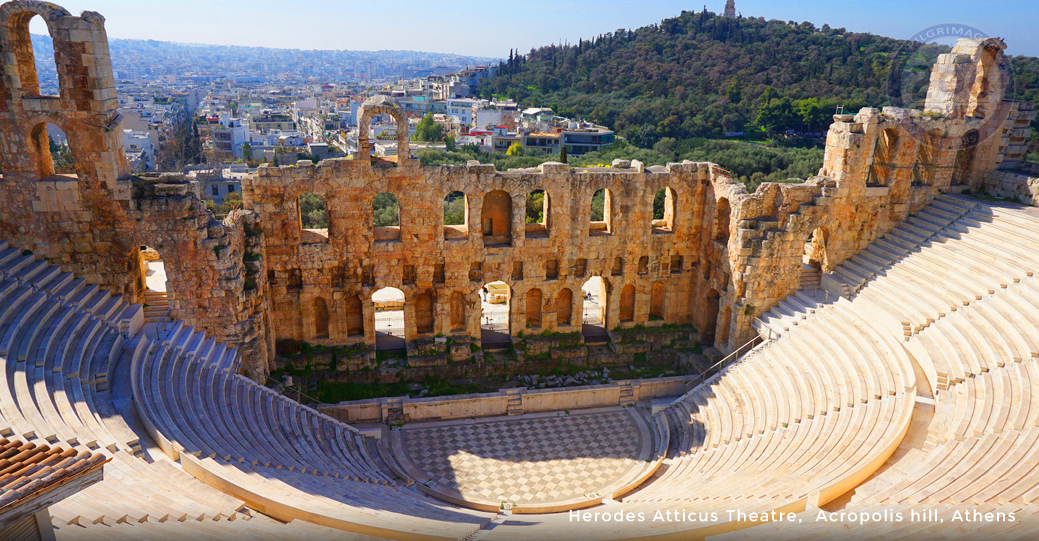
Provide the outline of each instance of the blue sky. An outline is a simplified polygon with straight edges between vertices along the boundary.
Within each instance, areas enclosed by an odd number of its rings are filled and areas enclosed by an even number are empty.
[[[511,47],[528,52],[532,47],[589,37],[621,28],[635,28],[679,14],[683,10],[700,11],[705,4],[664,0],[542,0],[451,2],[440,0],[367,1],[179,0],[175,2],[150,0],[59,0],[70,12],[97,11],[106,17],[109,37],[168,41],[310,49],[403,49],[497,57],[507,56]],[[746,16],[823,24],[904,39],[929,26],[945,23],[962,23],[1007,40],[1009,53],[1039,56],[1039,7],[1034,0],[987,2],[957,0],[934,2],[883,0],[861,1],[823,0],[737,0],[737,10]],[[712,0],[707,9],[721,13],[725,0]],[[33,32],[42,33],[42,22],[35,18]]]

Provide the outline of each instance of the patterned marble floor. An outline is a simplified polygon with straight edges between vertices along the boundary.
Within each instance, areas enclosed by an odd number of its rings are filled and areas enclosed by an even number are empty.
[[[563,416],[432,423],[428,426],[407,425],[401,433],[405,455],[413,467],[427,474],[429,479],[439,486],[457,491],[467,500],[496,502],[507,501],[518,504],[556,502],[583,498],[639,470],[647,457],[643,440],[649,438],[640,422],[636,422],[636,413],[621,408],[610,411],[578,412]]]

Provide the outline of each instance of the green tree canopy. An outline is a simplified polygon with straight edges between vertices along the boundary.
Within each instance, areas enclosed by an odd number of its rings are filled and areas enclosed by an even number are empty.
[[[393,194],[388,192],[382,192],[373,198],[373,226],[378,227],[399,226],[399,205],[397,197]]]
[[[309,192],[302,195],[299,200],[300,206],[301,224],[304,229],[326,229],[328,225],[326,205],[324,199],[314,193]]]
[[[444,136],[444,131],[442,126],[436,123],[431,113],[426,113],[418,123],[414,136],[415,140],[426,142],[434,142],[442,140]]]

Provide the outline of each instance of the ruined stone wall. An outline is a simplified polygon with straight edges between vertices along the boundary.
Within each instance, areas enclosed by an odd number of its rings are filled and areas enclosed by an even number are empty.
[[[149,179],[132,178],[124,150],[103,16],[89,11],[77,17],[53,3],[17,0],[0,5],[0,42],[3,71],[0,75],[0,157],[0,237],[58,265],[133,302],[143,302],[144,284],[140,252],[143,245],[157,248],[166,264],[171,310],[175,317],[241,349],[248,374],[265,373],[273,346],[263,318],[266,311],[265,278],[259,269],[251,276],[248,268],[262,266],[262,233],[247,234],[252,217],[243,215],[226,224],[214,221],[199,196],[197,186],[186,183],[183,178]],[[53,41],[60,87],[59,96],[40,96],[28,25],[34,15],[44,18]],[[55,175],[46,128],[48,121],[65,132],[76,167],[75,174]]]
[[[141,286],[127,276],[127,256],[134,248],[113,226],[130,206],[129,168],[123,151],[116,97],[103,16],[88,11],[76,18],[59,6],[45,2],[21,1],[5,3],[0,9],[0,41],[3,69],[0,79],[0,123],[3,127],[3,137],[0,141],[0,168],[4,171],[0,189],[0,236],[84,276],[91,283],[103,284],[118,293],[138,298]],[[61,91],[59,96],[40,96],[28,27],[30,18],[38,15],[46,22],[53,41]],[[45,125],[49,121],[63,130],[76,161],[76,175],[54,175]]]
[[[122,232],[138,246],[147,246],[159,253],[167,276],[167,293],[172,317],[205,332],[219,341],[237,346],[242,357],[244,372],[252,378],[267,372],[273,345],[267,332],[266,318],[266,282],[262,231],[252,213],[234,212],[221,222],[216,220],[201,200],[198,182],[186,182],[181,175],[164,175],[158,179],[135,179],[133,207],[128,213],[127,230]]]
[[[961,39],[952,53],[940,57],[934,68],[925,111],[886,107],[881,110],[866,108],[855,114],[836,114],[828,132],[824,162],[818,176],[801,185],[764,184],[752,195],[735,188],[734,219],[738,229],[730,240],[728,263],[735,270],[732,282],[734,290],[723,303],[732,305],[731,321],[718,323],[736,329],[728,342],[729,348],[753,337],[752,320],[798,288],[806,242],[814,238],[822,272],[827,272],[903,221],[913,211],[931,202],[938,194],[970,192],[1006,184],[1008,175],[992,174],[1006,159],[1016,160],[1014,143],[1028,136],[1027,124],[1034,116],[1031,106],[1001,98],[1006,84],[1004,45],[999,39]],[[1013,189],[1028,191],[1028,181]]]
[[[581,286],[592,276],[602,276],[607,287],[608,327],[648,324],[652,285],[661,283],[666,291],[662,321],[688,323],[694,318],[697,288],[714,274],[700,266],[703,259],[696,240],[701,237],[703,209],[711,195],[709,164],[675,164],[649,172],[640,166],[573,171],[565,164],[544,164],[536,170],[499,172],[489,165],[418,167],[416,161],[404,159],[398,166],[342,159],[294,167],[264,167],[243,181],[244,207],[257,213],[266,228],[266,251],[276,337],[336,344],[375,343],[373,293],[389,285],[405,292],[405,326],[408,339],[455,334],[480,338],[480,287],[498,279],[511,287],[511,333],[580,332]],[[330,223],[326,234],[301,228],[299,197],[309,191],[324,197]],[[372,201],[376,194],[389,191],[398,197],[400,212],[400,229],[385,231],[373,227]],[[444,227],[444,197],[456,191],[466,194],[468,226]],[[669,227],[652,227],[653,197],[662,187],[672,189],[674,209]],[[528,194],[539,189],[547,193],[548,209],[545,226],[524,223]],[[590,223],[591,197],[599,189],[609,190],[608,227]],[[318,329],[315,302],[328,308],[328,336]],[[432,296],[433,326],[421,329],[425,295]],[[364,334],[351,333],[349,323],[360,307]],[[633,304],[622,303],[622,291],[629,285],[634,288]],[[556,314],[570,308],[570,322],[560,322]],[[535,299],[542,299],[528,307],[528,295]],[[496,220],[506,215],[507,228]],[[483,224],[492,219],[485,236]]]
[[[257,378],[267,372],[276,337],[332,344],[375,344],[373,292],[390,285],[405,292],[405,333],[411,343],[443,335],[480,340],[480,287],[498,279],[510,286],[510,334],[581,331],[581,287],[592,275],[604,278],[607,328],[692,322],[705,340],[726,351],[752,337],[752,320],[797,288],[806,259],[826,273],[942,193],[984,189],[1034,196],[1034,181],[1016,172],[1034,109],[1002,98],[1006,82],[1003,42],[997,39],[964,39],[935,65],[925,111],[884,108],[833,117],[820,174],[801,184],[763,184],[753,195],[716,164],[689,162],[645,169],[640,163],[577,170],[549,162],[536,169],[499,172],[489,165],[419,167],[403,137],[394,160],[369,159],[363,145],[359,158],[260,170],[243,181],[245,209],[218,223],[204,207],[197,186],[176,175],[145,179],[130,176],[119,130],[119,118],[103,17],[88,11],[77,17],[47,2],[17,1],[0,6],[1,73],[0,78],[0,236],[137,303],[143,300],[140,247],[152,246],[165,262],[173,316],[241,349],[245,373]],[[40,97],[28,28],[30,18],[42,15],[53,37],[61,95]],[[62,127],[77,163],[75,175],[54,175],[44,122]],[[328,230],[303,230],[298,199],[307,191],[323,196],[328,212]],[[380,192],[392,192],[399,200],[400,226],[374,228],[371,201]],[[466,226],[444,226],[444,197],[455,190],[466,195]],[[533,190],[545,190],[548,206],[544,224],[525,224],[526,199]],[[393,98],[379,97],[366,102],[362,118],[381,113],[406,122]],[[653,196],[662,188],[669,189],[664,221],[652,223]],[[607,213],[602,221],[589,220],[592,196],[605,189]]]

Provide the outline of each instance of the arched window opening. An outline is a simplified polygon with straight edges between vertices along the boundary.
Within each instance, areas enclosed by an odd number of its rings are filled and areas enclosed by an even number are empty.
[[[977,147],[980,141],[980,136],[978,130],[970,130],[961,137],[959,148],[957,152],[954,172],[952,180],[952,185],[970,185],[971,174],[974,164]]]
[[[591,202],[590,212],[589,235],[594,236],[609,235],[613,233],[612,218],[612,199],[610,190],[606,189],[600,189],[594,193]]]
[[[899,141],[899,135],[897,130],[893,128],[883,129],[876,140],[872,166],[871,165],[867,186],[876,187],[889,186],[893,178],[893,173],[896,169],[895,164]]]
[[[670,274],[679,274],[683,271],[684,261],[682,255],[672,255],[670,259]]]
[[[71,151],[66,135],[58,126],[47,122],[39,124],[33,128],[30,137],[37,163],[37,176],[42,179],[58,174],[72,175],[76,174],[76,163]]]
[[[434,301],[432,294],[427,292],[423,292],[415,297],[414,306],[415,304],[415,312],[416,332],[419,334],[432,334],[435,328]]]
[[[653,217],[651,225],[653,233],[667,233],[673,231],[675,211],[675,193],[673,189],[667,187],[658,190],[654,196],[652,204]]]
[[[657,282],[653,284],[651,291],[651,297],[649,319],[651,321],[664,319],[665,309],[665,286],[663,282]]]
[[[527,238],[549,238],[549,233],[548,225],[549,223],[549,199],[548,194],[543,190],[539,189],[533,191],[528,194],[526,206],[525,225],[525,234]]]
[[[622,257],[615,257],[611,271],[611,276],[619,276],[623,275],[624,271],[624,261]]]
[[[466,326],[465,306],[466,302],[463,294],[457,291],[452,294],[450,306],[450,320],[452,332],[465,332],[467,325]]]
[[[468,214],[468,203],[467,198],[464,193],[457,191],[453,191],[445,197],[443,206],[444,216],[444,240],[460,240],[468,238],[468,226],[467,222]]]
[[[914,167],[913,174],[913,186],[933,186],[936,172],[938,168],[941,146],[943,137],[940,131],[936,130],[929,130],[921,143],[918,159]]]
[[[313,300],[313,311],[312,315],[314,327],[314,338],[328,339],[329,335],[329,315],[326,301],[320,297]]]
[[[568,288],[563,288],[558,294],[555,301],[554,310],[556,314],[556,322],[557,326],[570,326],[572,321],[573,301],[573,296],[572,291]]]
[[[538,289],[534,288],[527,291],[526,296],[526,327],[529,329],[536,329],[541,327],[542,313],[542,292]]]
[[[634,320],[635,308],[635,287],[631,284],[626,284],[621,291],[619,314],[619,318],[621,322],[631,322]]]
[[[385,287],[375,292],[372,296],[374,311],[374,322],[376,338],[376,349],[380,350],[400,353],[406,349],[405,342],[404,310],[405,296],[401,290],[391,287]]]
[[[364,337],[364,319],[362,303],[360,297],[355,295],[352,295],[346,298],[345,309],[347,332],[348,337]]]
[[[648,268],[649,258],[648,256],[640,256],[638,263],[638,271],[637,271],[639,275],[644,275],[648,274],[649,270]]]
[[[511,299],[511,289],[505,282],[495,281],[483,285],[479,292],[481,300],[481,344],[484,349],[505,349],[511,345],[510,313]]]
[[[300,243],[328,242],[329,223],[326,203],[323,197],[315,193],[309,192],[301,195],[298,200],[301,231]]]
[[[582,297],[582,332],[586,343],[591,344],[606,343],[609,338],[606,330],[608,307],[608,294],[605,280],[598,276],[593,276],[583,284],[581,291]]]
[[[394,241],[399,240],[401,236],[400,225],[399,202],[397,196],[389,192],[383,192],[376,195],[373,200],[373,223],[374,237],[375,241]]]
[[[546,261],[545,268],[545,280],[554,280],[558,279],[559,275],[559,259],[550,259]]]
[[[512,244],[512,198],[507,192],[500,190],[489,192],[484,198],[482,213],[482,227],[485,246],[507,246]]]
[[[716,202],[715,222],[714,227],[715,229],[714,240],[727,243],[729,238],[730,216],[730,206],[727,198],[721,198]]]
[[[27,13],[15,17],[31,17],[27,22],[26,29],[27,39],[31,39],[31,45],[23,51],[15,46],[20,66],[20,75],[23,97],[55,97],[60,95],[60,86],[55,54],[54,44],[48,26],[42,16]],[[18,42],[18,36],[11,41]],[[15,34],[20,33],[16,30]],[[25,65],[20,64],[24,61]]]

